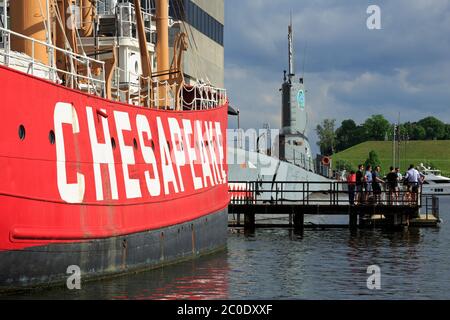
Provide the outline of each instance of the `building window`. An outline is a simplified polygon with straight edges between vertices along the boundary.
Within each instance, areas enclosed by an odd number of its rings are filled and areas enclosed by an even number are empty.
[[[202,33],[209,37],[211,39],[223,46],[223,38],[224,26],[218,21],[211,16],[190,0],[170,0],[170,15],[176,19],[185,21]]]

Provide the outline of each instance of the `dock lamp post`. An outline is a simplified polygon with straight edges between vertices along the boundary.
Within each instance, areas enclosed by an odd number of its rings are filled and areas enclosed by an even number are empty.
[[[240,129],[240,111],[238,107],[237,110],[237,128]]]
[[[238,137],[238,146],[240,149],[242,145],[241,144],[241,138],[240,121],[240,111],[238,107],[236,111],[237,113],[237,121]]]
[[[241,146],[240,137],[241,136],[240,131],[240,112],[239,108],[235,108],[229,105],[228,108],[228,115],[233,116],[237,116],[237,123],[238,137],[237,135],[238,143],[238,148],[242,147]]]

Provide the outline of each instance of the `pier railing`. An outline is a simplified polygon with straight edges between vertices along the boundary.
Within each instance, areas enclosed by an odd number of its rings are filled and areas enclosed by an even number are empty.
[[[396,189],[390,190],[385,184],[381,184],[381,188],[378,192],[373,190],[373,188],[358,187],[354,185],[350,185],[346,182],[333,181],[329,182],[325,181],[278,181],[274,182],[270,181],[251,181],[245,182],[229,181],[229,192],[231,199],[231,204],[236,205],[293,205],[312,206],[316,205],[337,206],[351,205],[360,206],[401,206],[420,207],[422,190],[421,186],[412,184],[405,186],[400,186]],[[353,195],[353,202],[350,196]]]

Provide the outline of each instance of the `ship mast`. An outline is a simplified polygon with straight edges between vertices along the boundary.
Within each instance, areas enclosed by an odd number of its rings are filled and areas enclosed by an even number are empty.
[[[47,12],[44,0],[28,1],[30,0],[15,0],[10,2],[10,16],[15,18],[11,20],[11,30],[29,37],[43,42],[47,41],[47,32],[45,26],[47,19]],[[35,60],[47,65],[49,61],[48,51],[45,45],[37,44],[27,39],[15,36],[11,36],[11,49],[15,51],[22,52],[33,58]]]
[[[80,0],[81,2],[81,14],[82,22],[81,31],[82,31],[80,36],[83,37],[90,37],[93,35],[94,27],[94,19],[96,14],[95,11],[96,9],[94,4],[95,0]]]
[[[157,37],[156,50],[158,70],[158,74],[168,73],[169,69],[169,44],[168,19],[169,21],[168,12],[168,0],[157,0],[156,7],[156,21]],[[168,79],[168,75],[164,74],[159,77],[160,82]]]
[[[158,80],[160,83],[168,80],[170,71],[169,70],[169,43],[168,36],[169,38],[168,29],[169,28],[168,21],[168,0],[156,0],[156,23],[157,37],[156,50],[157,70],[159,75]],[[167,107],[167,91],[164,85],[159,85],[158,94],[158,107],[163,108]]]
[[[294,65],[294,59],[293,52],[294,54],[293,41],[293,35],[292,16],[292,12],[291,15],[290,20],[290,24],[288,27],[288,46],[289,58],[288,56],[289,62],[289,73],[288,75],[290,80],[295,74]]]

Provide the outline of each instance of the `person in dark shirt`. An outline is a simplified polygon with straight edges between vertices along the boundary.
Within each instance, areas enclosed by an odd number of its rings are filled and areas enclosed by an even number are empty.
[[[381,171],[381,167],[379,166],[378,165],[372,173],[372,186],[374,197],[375,203],[379,203],[381,199],[381,198],[382,189],[381,184],[385,182],[381,179],[381,175],[380,173]]]
[[[356,200],[355,203],[358,204],[362,202],[364,179],[364,175],[363,170],[364,172],[364,167],[361,163],[358,167],[358,171],[356,173],[356,183],[355,196]]]
[[[398,175],[395,169],[391,165],[390,170],[390,171],[386,177],[387,185],[389,192],[389,204],[395,204],[397,203],[397,199],[398,179]]]

